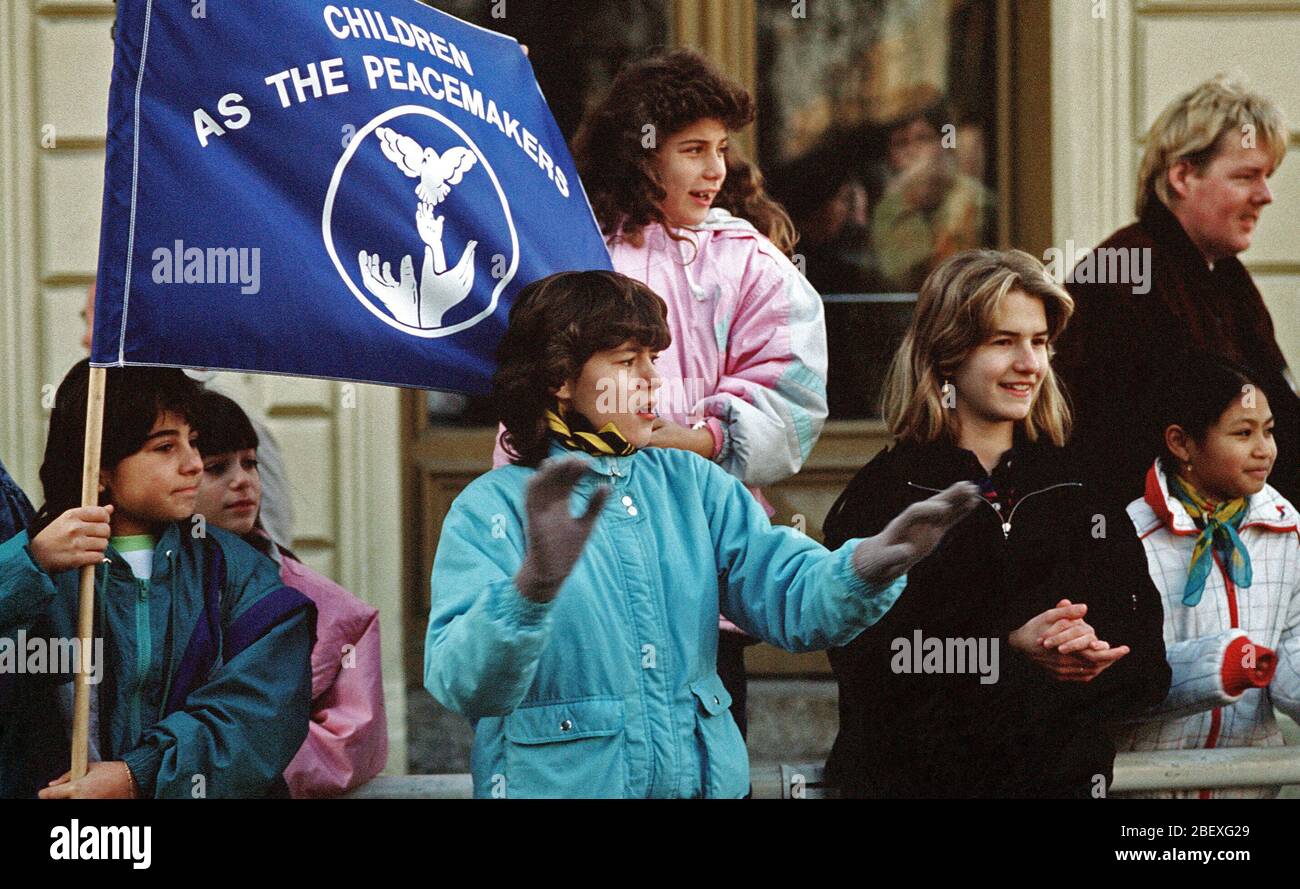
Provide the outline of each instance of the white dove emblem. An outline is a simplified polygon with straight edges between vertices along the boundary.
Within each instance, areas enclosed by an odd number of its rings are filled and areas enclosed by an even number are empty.
[[[387,127],[379,127],[376,132],[385,156],[409,177],[421,179],[415,193],[431,207],[441,203],[452,189],[475,164],[477,159],[473,152],[462,146],[453,147],[440,155],[433,148],[422,148],[414,139],[399,134]]]
[[[440,155],[433,148],[422,148],[418,142],[387,127],[380,127],[376,130],[384,155],[408,177],[421,179],[415,190],[420,200],[416,213],[416,226],[425,246],[420,278],[416,280],[412,256],[406,256],[400,264],[400,278],[393,278],[390,264],[382,261],[378,254],[361,251],[358,257],[364,286],[385,304],[399,322],[424,329],[439,327],[447,311],[464,300],[473,287],[476,241],[470,240],[456,265],[448,268],[442,241],[444,217],[434,215],[434,209],[477,163],[477,156],[467,148],[456,145]]]

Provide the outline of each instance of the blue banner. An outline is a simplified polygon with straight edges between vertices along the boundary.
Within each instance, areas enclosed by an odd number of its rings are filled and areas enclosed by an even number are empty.
[[[294,0],[118,0],[92,363],[183,366],[312,376],[477,393],[489,391],[495,353],[513,297],[525,284],[556,271],[610,267],[609,258],[567,149],[518,42],[410,0],[371,0],[358,4]]]

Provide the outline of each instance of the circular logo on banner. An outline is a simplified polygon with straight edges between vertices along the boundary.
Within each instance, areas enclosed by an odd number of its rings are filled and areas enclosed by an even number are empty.
[[[435,110],[407,104],[378,115],[355,134],[335,168],[323,207],[322,230],[325,246],[339,274],[357,300],[380,320],[409,334],[427,338],[446,336],[471,327],[491,314],[518,267],[518,238],[508,201],[495,172],[479,148],[462,129]],[[487,231],[492,244],[481,243],[474,235]],[[376,216],[376,207],[393,210]]]

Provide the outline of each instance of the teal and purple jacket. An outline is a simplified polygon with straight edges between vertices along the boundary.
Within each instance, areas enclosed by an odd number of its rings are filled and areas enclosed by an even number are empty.
[[[311,653],[315,633],[316,609],[305,595],[282,584],[275,564],[236,536],[208,526],[203,536],[192,536],[188,522],[168,524],[155,548],[152,576],[147,583],[135,578],[128,563],[111,546],[96,571],[95,639],[102,639],[102,662],[92,671],[92,750],[100,761],[125,760],[143,797],[253,797],[285,793],[282,774],[307,736],[311,701]],[[33,561],[25,532],[0,545],[0,668],[6,647],[14,664],[22,641],[25,671],[0,670],[0,709],[12,719],[0,742],[0,797],[28,797],[69,768],[72,673],[50,659],[36,672],[32,646],[55,652],[54,641],[77,637],[78,570],[50,576]]]

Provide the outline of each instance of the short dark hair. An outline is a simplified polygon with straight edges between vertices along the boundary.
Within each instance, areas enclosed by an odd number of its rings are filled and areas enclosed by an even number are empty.
[[[1161,443],[1161,459],[1166,471],[1173,471],[1179,461],[1164,443],[1164,432],[1172,425],[1177,425],[1198,444],[1203,444],[1208,431],[1223,415],[1234,401],[1241,398],[1246,386],[1263,392],[1250,370],[1222,356],[1188,356],[1187,360],[1178,362],[1166,376],[1157,410],[1157,430]]]
[[[645,285],[614,271],[560,272],[529,284],[520,292],[510,312],[508,328],[497,350],[498,368],[494,377],[494,398],[498,416],[505,429],[500,442],[513,463],[535,467],[547,456],[549,432],[544,413],[557,404],[553,390],[578,377],[586,361],[595,353],[631,340],[643,347],[661,351],[671,344],[666,302]]]
[[[200,452],[206,456],[233,452],[245,449],[256,449],[259,445],[259,438],[248,416],[236,402],[226,396],[211,390],[204,390],[200,396],[198,413],[193,423],[199,434],[198,445]]]
[[[178,414],[192,425],[197,413],[200,389],[197,383],[175,368],[128,366],[106,368],[104,414],[101,441],[101,468],[114,469],[124,459],[140,450],[161,414],[169,411]],[[88,359],[83,359],[71,368],[59,386],[51,414],[44,458],[40,471],[45,501],[33,522],[30,533],[33,538],[65,511],[80,506],[87,405],[89,394],[90,365]]]

